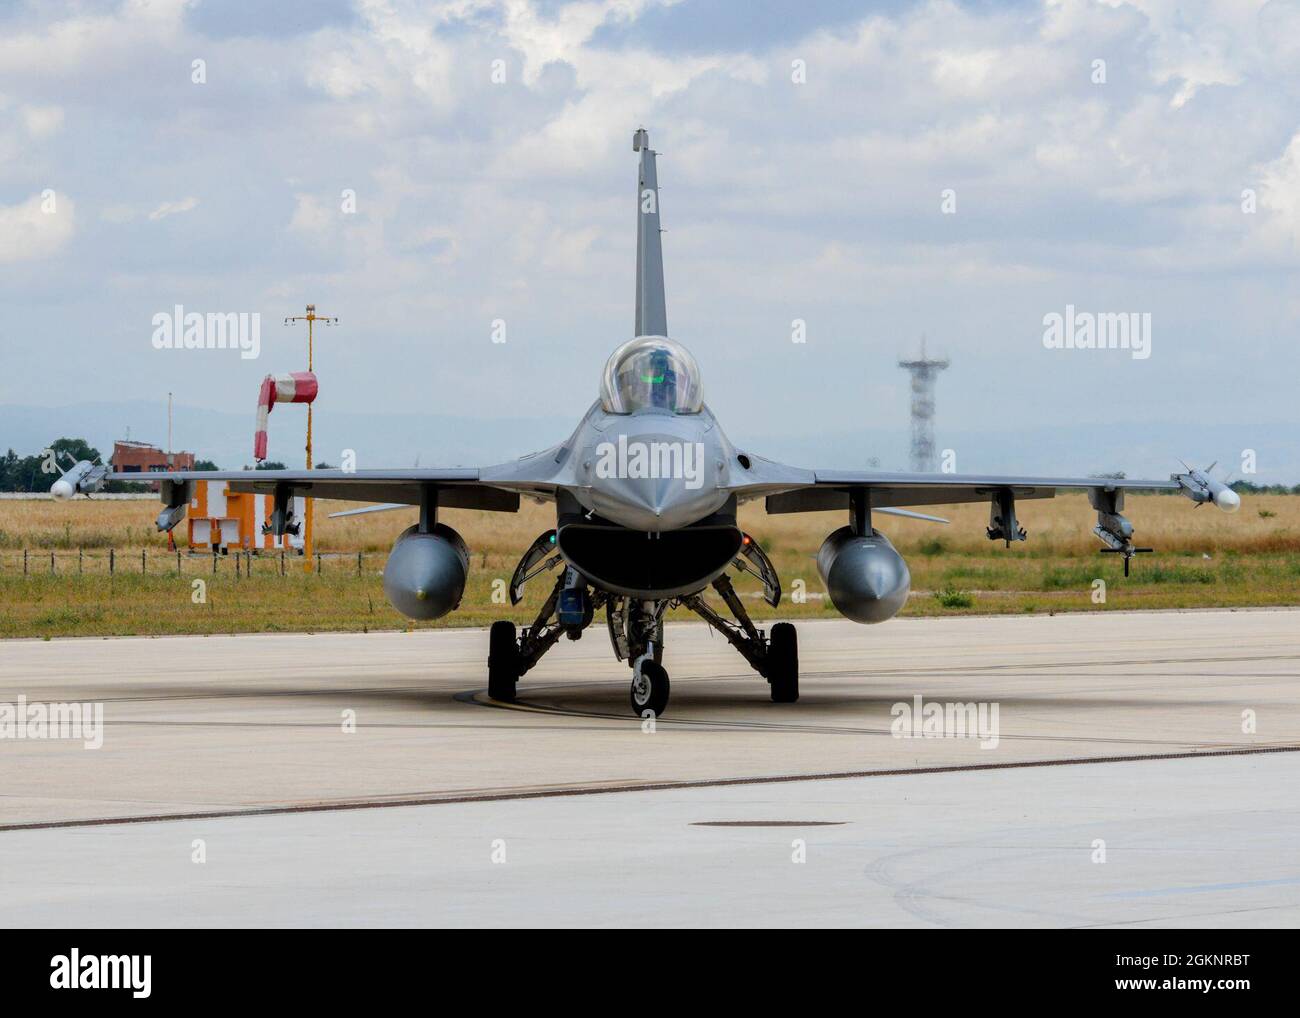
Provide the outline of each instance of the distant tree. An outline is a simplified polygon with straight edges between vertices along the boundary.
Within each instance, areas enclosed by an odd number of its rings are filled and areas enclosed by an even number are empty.
[[[1289,487],[1284,484],[1274,484],[1262,485],[1244,480],[1237,480],[1228,485],[1231,489],[1241,494],[1300,494],[1300,485]]]
[[[200,459],[195,461],[193,469],[201,471],[215,471],[220,469],[213,461],[206,459]]]
[[[326,462],[319,462],[315,464],[315,469],[334,469],[331,465]]]
[[[60,464],[64,469],[82,460],[97,462],[100,458],[99,451],[80,438],[59,438],[50,443],[49,448],[58,454]]]
[[[105,483],[103,489],[104,492],[113,494],[130,493],[152,493],[154,489],[148,485],[143,483],[118,481],[112,481]]]
[[[283,470],[287,468],[284,463],[277,461],[265,461],[256,465],[254,469],[261,470]]]
[[[10,448],[5,456],[0,457],[0,491],[15,491],[13,485],[20,459],[14,450]]]

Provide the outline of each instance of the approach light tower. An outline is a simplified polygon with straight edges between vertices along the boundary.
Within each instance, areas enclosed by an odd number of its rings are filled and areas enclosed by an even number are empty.
[[[922,336],[920,358],[915,360],[900,360],[897,365],[911,373],[911,469],[916,472],[935,472],[935,448],[933,424],[935,405],[934,387],[938,373],[949,366],[948,359],[927,359],[925,347],[925,337]]]

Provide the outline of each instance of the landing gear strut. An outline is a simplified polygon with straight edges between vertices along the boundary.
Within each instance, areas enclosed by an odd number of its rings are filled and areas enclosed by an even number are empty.
[[[718,576],[711,585],[733,617],[727,618],[704,600],[703,592],[672,598],[647,600],[591,589],[585,577],[566,565],[531,625],[517,635],[513,622],[497,621],[490,629],[488,694],[497,701],[512,702],[516,697],[518,680],[564,635],[578,640],[599,608],[605,607],[609,635],[617,658],[631,665],[630,705],[639,718],[649,711],[658,717],[666,710],[670,694],[670,678],[662,663],[664,616],[669,609],[679,605],[691,609],[728,640],[755,670],[768,681],[773,703],[795,703],[800,696],[797,633],[790,623],[773,624],[770,636],[755,626],[727,575]],[[510,587],[512,603],[518,603],[527,580],[560,564],[559,554],[549,557],[553,531],[539,536],[518,566]],[[765,600],[775,608],[780,600],[780,583],[771,564],[758,546],[747,539],[734,565],[763,582]]]
[[[769,684],[772,702],[793,703],[799,699],[799,676],[797,636],[794,626],[786,622],[773,625],[770,637],[754,625],[728,577],[723,575],[711,584],[735,619],[727,619],[707,603],[701,593],[663,601],[639,601],[623,597],[610,597],[607,604],[607,616],[611,640],[617,657],[632,663],[633,675],[630,696],[633,711],[641,716],[647,709],[660,716],[666,708],[669,696],[669,677],[661,662],[663,642],[663,616],[668,609],[677,603],[694,611],[727,639]]]
[[[734,621],[725,618],[711,607],[700,593],[682,598],[681,603],[695,612],[730,642],[760,675],[769,680],[771,700],[778,703],[796,703],[799,696],[797,634],[791,623],[776,623],[769,638],[754,625],[728,578],[725,574],[711,584],[734,616]]]
[[[591,620],[594,609],[604,603],[606,595],[601,592],[588,592],[583,584],[579,592],[570,570],[564,570],[560,575],[531,626],[524,628],[517,639],[514,624],[506,620],[497,621],[490,627],[488,669],[490,698],[505,702],[513,702],[516,698],[518,679],[535,665],[548,650],[566,633],[573,639],[578,639]],[[583,607],[575,617],[569,611],[577,603]],[[561,605],[562,595],[567,595],[568,604]],[[575,592],[581,593],[581,598],[574,598]]]
[[[669,697],[669,675],[662,665],[663,617],[671,602],[666,600],[644,601],[610,598],[607,609],[607,620],[616,656],[631,662],[633,673],[630,694],[632,709],[640,717],[649,709],[656,717],[665,711]]]

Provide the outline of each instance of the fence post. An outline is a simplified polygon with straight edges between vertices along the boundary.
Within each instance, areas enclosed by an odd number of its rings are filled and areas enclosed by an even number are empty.
[[[357,557],[357,574],[359,577],[362,573],[362,552],[358,550]]]
[[[81,574],[84,570],[84,557],[83,548],[78,548],[78,573]]]
[[[281,548],[280,559],[280,575],[283,576],[285,575],[285,552],[283,548]]]
[[[179,548],[177,548],[176,553],[177,576],[181,575],[182,568],[181,555]]]
[[[212,571],[213,575],[216,575],[218,570],[218,558],[219,558],[216,547],[214,545],[212,559],[213,559],[212,566]]]
[[[141,555],[142,569],[142,575],[145,575],[147,570],[146,561],[147,549],[142,549]]]
[[[109,571],[111,577],[114,574],[115,568],[115,549],[110,548],[109,557]]]
[[[321,554],[317,552],[316,557],[316,571],[318,577],[321,569]]]
[[[26,576],[28,575],[28,550],[24,548],[23,553],[23,575]]]
[[[51,550],[50,557],[50,571],[51,575],[55,575],[55,552]]]

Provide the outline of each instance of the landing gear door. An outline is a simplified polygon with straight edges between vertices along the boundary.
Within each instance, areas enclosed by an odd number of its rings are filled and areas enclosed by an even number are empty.
[[[559,557],[556,542],[556,531],[552,529],[545,532],[536,539],[520,560],[512,577],[509,588],[509,594],[512,605],[520,602],[523,596],[523,591],[527,581],[540,572],[550,568],[551,563],[537,567],[549,555],[554,554],[557,561]]]
[[[778,574],[766,554],[755,540],[746,533],[742,540],[740,555],[751,564],[753,568],[737,559],[737,565],[744,571],[757,577],[762,582],[764,600],[773,608],[778,607],[781,597],[781,584]]]

